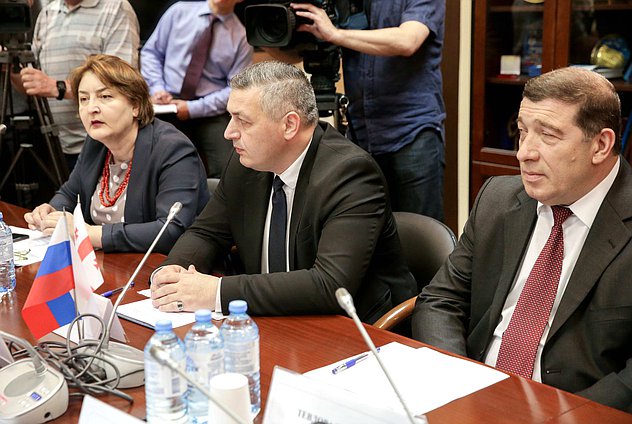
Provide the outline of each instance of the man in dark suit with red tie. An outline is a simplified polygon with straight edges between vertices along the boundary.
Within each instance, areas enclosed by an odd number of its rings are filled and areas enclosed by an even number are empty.
[[[632,169],[620,156],[620,101],[612,83],[596,73],[573,67],[555,70],[527,82],[518,116],[520,176],[494,177],[480,191],[457,247],[431,282],[419,296],[413,318],[413,337],[443,349],[475,359],[509,372],[563,389],[613,407],[632,412],[632,212]]]
[[[195,310],[204,307],[226,312],[228,303],[234,299],[246,299],[251,313],[258,315],[321,314],[342,313],[335,296],[336,288],[345,287],[354,297],[359,316],[366,322],[373,322],[394,305],[414,295],[415,281],[403,262],[397,231],[390,207],[384,178],[378,166],[368,153],[353,144],[327,123],[319,123],[315,95],[305,74],[294,66],[278,62],[265,62],[249,66],[232,80],[228,109],[232,117],[224,135],[232,142],[234,150],[214,195],[195,222],[176,243],[164,264],[152,278],[152,297],[154,305],[164,311]],[[236,247],[243,266],[243,274],[219,278],[209,275],[215,262],[229,252],[232,246]]]

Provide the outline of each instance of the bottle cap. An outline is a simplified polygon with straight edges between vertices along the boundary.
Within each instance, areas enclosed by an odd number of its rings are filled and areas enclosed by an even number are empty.
[[[211,321],[211,317],[212,315],[210,310],[206,309],[200,309],[195,312],[195,318],[196,322],[209,322]]]
[[[155,328],[156,332],[167,332],[172,330],[172,321],[170,320],[158,320],[155,324]]]
[[[232,315],[232,313],[238,314],[241,313],[245,313],[247,310],[247,302],[243,300],[234,300],[229,303],[229,311]]]

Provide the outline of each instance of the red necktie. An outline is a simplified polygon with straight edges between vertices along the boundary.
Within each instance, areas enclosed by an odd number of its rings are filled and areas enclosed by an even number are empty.
[[[215,15],[211,15],[209,19],[209,24],[197,41],[192,51],[192,56],[184,77],[180,93],[180,97],[183,99],[188,100],[196,98],[195,93],[196,89],[201,77],[204,66],[208,60],[208,57],[212,40],[212,32],[214,23],[217,21]]]
[[[552,206],[554,223],[549,237],[538,257],[520,295],[508,326],[503,335],[496,365],[498,369],[514,373],[531,380],[538,346],[550,315],[551,309],[555,299],[560,278],[564,253],[564,245],[562,225],[567,218],[572,215],[572,211],[566,207]]]

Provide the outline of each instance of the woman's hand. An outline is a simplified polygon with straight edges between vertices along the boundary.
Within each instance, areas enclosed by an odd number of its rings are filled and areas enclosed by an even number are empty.
[[[72,213],[67,212],[57,211],[53,209],[40,219],[40,224],[38,230],[42,231],[44,235],[52,235],[58,221],[65,215],[67,216],[67,226],[69,234],[73,234],[73,217]]]
[[[31,212],[25,213],[24,218],[28,225],[28,228],[32,230],[45,231],[44,222],[47,218],[50,213],[57,211],[50,205],[46,203],[38,206]]]
[[[44,235],[52,235],[59,219],[66,215],[68,232],[74,237],[74,223],[73,214],[69,212],[65,212],[56,211],[50,204],[42,204],[29,213],[25,214],[24,217],[27,222],[29,229],[42,231]],[[94,249],[102,249],[102,225],[92,225],[84,224],[91,243]]]

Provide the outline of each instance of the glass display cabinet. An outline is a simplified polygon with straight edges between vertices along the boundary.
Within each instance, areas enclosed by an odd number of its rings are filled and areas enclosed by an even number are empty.
[[[632,106],[632,76],[630,53],[632,46],[632,0],[477,0],[474,4],[472,87],[471,169],[470,192],[472,201],[483,183],[490,176],[520,173],[516,159],[517,139],[516,118],[524,84],[530,78],[542,72],[570,65],[590,66],[610,79],[621,96],[624,128]]]

